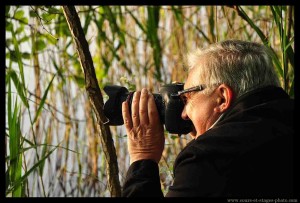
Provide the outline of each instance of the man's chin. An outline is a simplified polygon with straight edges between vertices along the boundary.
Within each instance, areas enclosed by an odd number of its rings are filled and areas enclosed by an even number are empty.
[[[196,138],[197,134],[197,133],[194,127],[193,126],[193,130],[189,133],[192,138]]]

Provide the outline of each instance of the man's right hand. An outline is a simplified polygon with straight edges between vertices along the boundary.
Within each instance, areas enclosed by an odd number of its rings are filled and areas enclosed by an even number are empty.
[[[128,101],[123,102],[122,107],[122,114],[127,133],[128,139],[128,147],[130,158],[130,164],[136,161],[145,159],[149,159],[154,160],[157,164],[160,161],[164,147],[165,138],[164,137],[164,130],[163,126],[160,121],[159,116],[153,95],[148,93],[147,89],[143,88],[141,92],[137,90],[134,94],[132,102],[132,115],[130,116]]]

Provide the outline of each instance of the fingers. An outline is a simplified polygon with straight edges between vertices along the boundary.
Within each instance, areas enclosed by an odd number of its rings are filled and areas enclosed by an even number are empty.
[[[139,110],[140,95],[141,93],[140,91],[136,91],[133,96],[132,105],[131,110],[132,108],[132,121],[133,127],[138,127],[140,125]]]
[[[148,111],[148,93],[147,89],[143,88],[141,92],[140,102],[139,104],[140,108],[139,110],[140,124],[147,125],[149,124]]]
[[[154,97],[151,93],[151,95],[149,95],[148,104],[148,114],[150,126],[152,124],[156,124],[160,122],[159,120],[159,116],[157,108],[155,102]]]
[[[134,93],[131,108],[131,115],[130,117],[129,105],[127,101],[123,102],[122,105],[122,114],[124,122],[126,129],[130,131],[133,128],[135,128],[141,125],[146,125],[146,126],[153,123],[158,123],[159,118],[156,105],[154,100],[154,96],[152,94],[148,94],[148,93],[147,89],[143,88],[141,92],[137,91]]]
[[[131,130],[133,126],[130,114],[129,109],[128,101],[124,101],[122,104],[122,114],[124,122],[125,127],[127,131],[130,131]]]

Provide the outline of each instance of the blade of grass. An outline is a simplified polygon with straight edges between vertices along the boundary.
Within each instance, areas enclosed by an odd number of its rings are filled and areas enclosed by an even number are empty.
[[[127,11],[134,20],[138,26],[143,32],[144,33],[146,34],[148,32],[146,30],[140,21],[134,16],[130,10],[129,11],[127,7],[125,7],[126,13]]]
[[[39,115],[40,114],[45,102],[48,92],[54,79],[56,75],[56,73],[51,80],[46,90],[45,91],[45,92],[42,98],[37,111],[34,119],[32,125],[35,123]]]
[[[177,21],[181,27],[182,27],[184,23],[183,19],[182,15],[183,16],[181,8],[181,6],[178,6],[178,8],[174,7],[176,6],[171,6],[171,8],[174,14]]]
[[[13,125],[11,123],[12,119],[11,116],[12,118],[11,109],[11,82],[9,79],[8,84],[8,89],[7,96],[8,94],[7,99],[7,109],[8,115],[7,113],[8,119],[8,126],[9,126]]]
[[[281,42],[280,44],[281,46],[283,62],[283,74],[284,88],[286,92],[289,92],[289,84],[290,84],[289,79],[289,75],[288,73],[289,71],[288,60],[293,68],[294,68],[294,52],[291,46],[288,38],[286,32],[288,32],[287,30],[287,26],[286,19],[283,23],[283,20],[284,16],[282,16],[284,9],[286,12],[286,7],[280,6],[271,6],[271,10],[273,15],[273,17],[278,29]],[[294,39],[290,40],[293,41],[293,40]]]
[[[85,18],[85,22],[83,28],[84,33],[87,33],[88,28],[90,24],[92,18],[90,17],[93,16],[89,13],[93,12],[92,7],[93,6],[89,5],[89,10],[88,10],[86,15],[85,13],[86,20]]]
[[[280,77],[283,77],[283,72],[280,61],[274,50],[270,47],[268,38],[263,34],[263,33],[254,23],[248,16],[244,10],[243,10],[241,6],[239,6],[235,9],[238,13],[238,15],[242,17],[245,21],[249,23],[249,24],[256,32],[261,39],[264,44],[265,45],[270,49],[272,56],[272,58],[274,62],[278,72],[280,75]]]
[[[25,93],[25,86],[24,71],[22,60],[22,54],[20,52],[17,39],[14,31],[13,27],[12,25],[10,32],[11,30],[12,40],[13,42],[16,55],[18,64],[20,71],[22,83],[24,84],[23,86],[24,90]]]
[[[289,43],[289,39],[287,37],[286,32],[285,34],[286,29],[283,29],[282,23],[281,8],[278,7],[280,6],[271,6],[271,10],[276,24],[279,30],[280,35],[280,39],[284,41],[281,42],[281,45],[283,45],[283,50],[286,49],[287,57],[288,57],[291,64],[294,69],[294,52],[291,46],[287,46],[287,44],[290,44],[293,40],[294,42],[293,37]],[[282,7],[281,5],[280,7]]]
[[[285,46],[284,51],[287,51],[288,48],[291,47],[291,46],[294,42],[294,37],[292,37],[289,43]]]
[[[39,168],[39,172],[42,177],[44,169],[45,163],[45,161],[44,161],[42,162],[41,163],[41,164]],[[42,153],[41,156],[44,157],[45,157],[45,155],[47,151],[48,148],[47,145],[44,145],[42,149]],[[46,135],[44,139],[44,143],[47,143],[47,139],[49,128],[47,128],[47,132],[44,134]]]
[[[9,166],[5,173],[5,191],[7,191],[10,183],[10,177],[9,170],[10,172]]]
[[[113,34],[116,33],[118,34],[119,38],[121,44],[125,46],[126,42],[125,44],[125,39],[124,32],[121,32],[121,31],[118,25],[116,20],[116,16],[113,12],[111,8],[108,6],[104,6],[103,8],[107,16],[108,21],[109,19],[110,24]]]
[[[10,134],[11,129],[10,131],[10,126],[12,126],[12,122],[11,105],[11,83],[9,79],[8,84],[7,105],[7,109],[8,115],[7,113],[8,121],[8,128]],[[10,182],[6,182],[6,183],[8,186],[7,185],[6,192],[9,185],[13,184],[11,182],[10,173],[11,175],[11,166],[9,161],[8,163],[8,178],[5,179]],[[12,149],[10,149],[11,148],[10,141],[9,139],[9,141],[9,148],[10,152]]]
[[[56,145],[50,145],[46,143],[42,144],[34,145],[32,142],[33,146],[29,147],[22,148],[22,149],[18,152],[23,153],[31,149],[36,149],[38,147],[44,147],[46,146],[47,148],[52,147],[56,147]],[[64,149],[69,151],[80,155],[80,153],[76,151],[62,146],[58,146],[58,148]],[[12,158],[10,156],[6,156],[5,159],[7,161],[8,161]],[[24,137],[24,141],[26,141],[27,142],[25,138]]]
[[[161,73],[160,69],[162,52],[160,43],[158,35],[159,14],[160,8],[159,6],[150,6],[148,7],[147,8],[148,13],[147,28],[147,37],[150,42],[151,47],[152,45],[153,51],[153,55],[155,66],[156,71],[155,76],[160,82],[161,80]]]
[[[8,190],[7,192],[6,190],[6,194],[7,194],[11,192],[16,190],[15,189],[19,187],[33,171],[42,164],[45,160],[46,159],[56,150],[59,145],[57,145],[57,146],[50,150],[48,154],[40,159],[36,164],[21,177],[16,181],[12,184],[12,185]]]
[[[291,86],[289,92],[290,97],[294,98],[294,77],[291,83]]]
[[[12,80],[21,99],[24,104],[28,109],[29,107],[29,105],[26,97],[25,96],[24,90],[24,86],[20,80],[19,80],[17,75],[15,71],[13,69],[9,69],[7,72],[7,77],[11,79],[12,79]]]
[[[17,98],[14,105],[14,110],[11,119],[9,127],[9,134],[10,140],[9,138],[10,159],[10,180],[13,185],[15,181],[21,177],[22,167],[22,157],[20,151],[21,146],[20,145],[20,137],[21,132],[20,127],[20,113],[17,101]],[[21,197],[21,185],[17,186],[12,192],[12,196],[15,197]]]
[[[64,77],[62,73],[63,73],[63,68],[62,67],[60,68],[57,64],[54,58],[51,57],[52,65],[53,63],[55,70],[56,68],[57,73],[62,80],[64,84],[65,83],[66,83],[65,75]]]

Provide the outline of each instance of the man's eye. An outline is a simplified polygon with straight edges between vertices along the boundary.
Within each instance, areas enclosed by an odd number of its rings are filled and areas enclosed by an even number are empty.
[[[181,95],[180,97],[184,105],[187,103],[187,97],[185,95]]]

